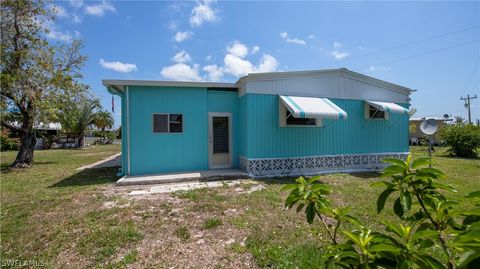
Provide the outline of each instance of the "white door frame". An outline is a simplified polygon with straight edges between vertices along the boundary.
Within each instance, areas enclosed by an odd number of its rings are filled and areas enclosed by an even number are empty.
[[[208,115],[208,142],[207,140],[208,146],[208,157],[209,169],[215,169],[230,168],[232,167],[233,153],[233,148],[232,117],[232,113],[226,112],[209,112]],[[229,163],[224,165],[212,165],[213,145],[213,117],[228,117],[229,133]]]

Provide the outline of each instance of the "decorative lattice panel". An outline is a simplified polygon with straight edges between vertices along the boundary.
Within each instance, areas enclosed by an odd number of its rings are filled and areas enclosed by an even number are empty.
[[[248,172],[251,177],[285,176],[294,175],[322,173],[341,172],[370,171],[376,171],[382,169],[387,165],[382,160],[386,158],[399,158],[405,160],[409,153],[379,153],[375,154],[362,154],[340,155],[316,156],[289,158],[273,158],[251,159],[240,156],[240,168]]]

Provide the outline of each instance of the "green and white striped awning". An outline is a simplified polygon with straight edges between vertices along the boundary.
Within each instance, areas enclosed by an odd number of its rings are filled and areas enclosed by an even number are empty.
[[[405,108],[398,105],[394,103],[382,102],[374,101],[370,101],[366,100],[366,103],[378,109],[379,110],[387,112],[390,112],[402,114],[408,114],[409,110]]]
[[[328,99],[327,98],[305,97],[289,96],[285,96],[279,95],[280,99],[285,106],[295,118],[315,118],[338,119],[347,119],[347,113]]]

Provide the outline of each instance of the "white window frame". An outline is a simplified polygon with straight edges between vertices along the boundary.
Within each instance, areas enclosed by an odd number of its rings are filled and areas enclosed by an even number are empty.
[[[314,118],[315,120],[315,125],[288,125],[287,123],[287,119],[286,114],[288,110],[279,97],[279,115],[278,113],[279,119],[279,127],[290,127],[299,128],[297,127],[304,128],[314,128],[323,127],[323,120],[320,118]]]
[[[182,113],[152,113],[152,130],[153,134],[183,134],[184,132],[184,114]],[[154,116],[157,115],[166,115],[167,117],[167,132],[155,132],[154,129]],[[182,115],[182,131],[180,132],[170,132],[170,115]]]
[[[382,118],[371,118],[370,115],[370,107],[372,107],[376,109],[375,107],[371,105],[366,102],[365,103],[364,107],[365,113],[365,119],[372,120],[389,120],[389,112],[385,111],[383,111],[384,113],[384,117]],[[377,110],[379,110],[378,108]]]

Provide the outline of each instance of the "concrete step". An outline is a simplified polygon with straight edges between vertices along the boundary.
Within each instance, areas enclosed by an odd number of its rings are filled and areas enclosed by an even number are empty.
[[[157,184],[178,183],[182,182],[199,181],[210,181],[219,180],[238,179],[242,179],[249,178],[247,173],[245,171],[238,169],[213,169],[211,170],[204,170],[187,172],[173,173],[167,173],[147,175],[137,176],[126,176],[119,179],[116,183],[117,186],[146,185]]]

